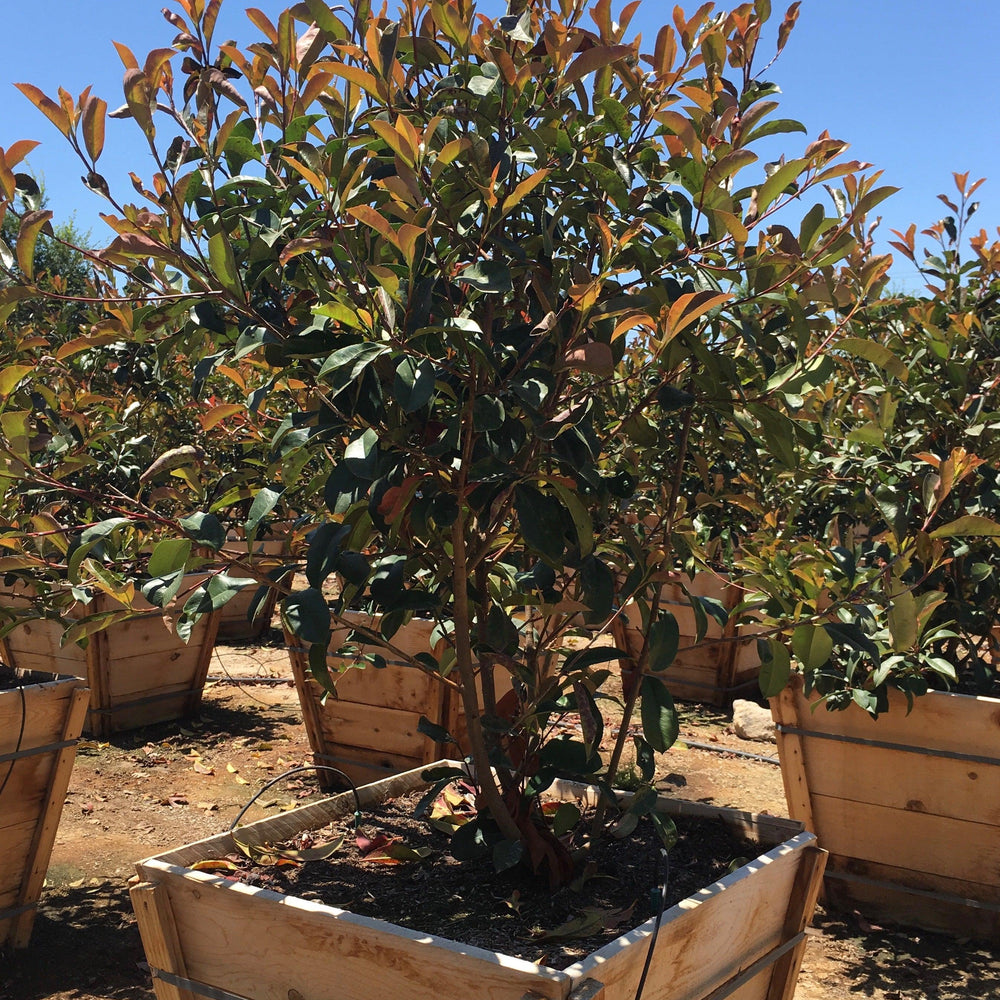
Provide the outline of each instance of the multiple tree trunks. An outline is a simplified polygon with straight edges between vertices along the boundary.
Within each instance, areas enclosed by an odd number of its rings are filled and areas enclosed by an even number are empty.
[[[72,768],[88,702],[88,691],[81,679],[31,671],[16,671],[21,688],[0,689],[0,946],[25,947],[29,939]]]
[[[819,844],[831,854],[824,888],[830,906],[858,910],[875,919],[883,919],[959,935],[1000,941],[1000,699],[932,692],[916,700],[909,715],[904,697],[893,691],[890,710],[875,720],[855,704],[844,711],[828,712],[805,695],[801,678],[793,678],[793,683],[771,702],[789,814],[817,834]]]
[[[698,641],[696,617],[688,594],[718,600],[729,613],[744,599],[744,592],[729,581],[726,575],[704,571],[692,577],[677,573],[661,588],[660,609],[672,612],[678,624],[680,636],[678,655],[662,677],[674,698],[728,708],[735,698],[756,696],[760,662],[752,625],[738,625],[732,616],[724,627],[708,615],[705,637]],[[634,658],[640,654],[642,643],[641,623],[638,609],[631,600],[613,626],[616,644]]]
[[[633,1000],[653,934],[652,919],[563,971],[408,930],[311,901],[288,897],[192,869],[196,863],[219,858],[236,849],[230,834],[222,834],[139,863],[140,882],[131,892],[158,1000],[185,1000],[217,990],[248,1000],[284,1000],[296,994],[315,1000],[373,1000],[400,995],[412,1000],[465,1000],[471,989],[482,1000],[522,1000],[527,996],[565,1000]],[[663,913],[643,994],[644,1000],[731,998],[738,1000],[791,1000],[805,942],[804,930],[819,892],[825,858],[813,836],[791,821],[663,799],[659,809],[720,818],[772,847],[767,853]],[[260,844],[280,841],[354,811],[354,797],[349,792],[239,829],[241,841]],[[359,789],[363,806],[422,787],[419,768]],[[553,790],[561,798],[596,800],[595,789],[563,782]]]
[[[113,610],[122,606],[106,594],[98,594],[89,605],[75,604],[63,620],[42,619],[28,620],[0,640],[0,655],[9,665],[30,670],[54,671],[85,678],[90,688],[90,707],[84,729],[100,738],[154,723],[182,718],[198,711],[217,632],[219,611],[207,614],[194,626],[189,642],[183,642],[165,622],[163,612],[137,597],[134,603],[141,614],[91,635],[85,649],[75,643],[61,644],[64,629],[71,621],[96,612]],[[32,602],[30,587],[20,584],[0,590],[0,602],[10,609],[29,609]],[[178,614],[186,594],[204,579],[203,575],[186,576],[177,605],[171,612]]]
[[[424,765],[441,758],[454,745],[439,742],[418,730],[421,717],[451,733],[463,753],[467,752],[465,718],[460,694],[436,676],[394,657],[392,653],[376,645],[362,646],[356,655],[345,657],[337,652],[348,641],[349,629],[334,628],[326,663],[334,677],[337,696],[330,695],[309,671],[308,650],[293,634],[285,633],[292,669],[315,764],[342,770],[354,782],[368,782]],[[433,653],[433,621],[414,618],[395,633],[390,642],[405,654]],[[494,671],[498,699],[510,690],[510,677],[504,669]],[[379,617],[351,611],[345,617],[356,619],[359,625],[377,629]],[[328,789],[344,785],[332,772],[319,772],[319,779]],[[388,665],[380,669],[360,658],[371,653],[385,656]]]

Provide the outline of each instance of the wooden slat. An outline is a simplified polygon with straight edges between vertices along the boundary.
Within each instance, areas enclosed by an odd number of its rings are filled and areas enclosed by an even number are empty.
[[[832,854],[885,864],[892,864],[919,872],[936,873],[989,886],[1000,885],[1000,837],[994,825],[967,821],[813,795],[813,808],[818,830],[822,833],[822,845]]]
[[[913,710],[908,714],[905,697],[896,691],[890,691],[890,710],[875,719],[854,703],[843,711],[828,711],[822,706],[813,712],[802,688],[801,679],[796,677],[789,686],[790,715],[801,728],[819,728],[832,734],[896,744],[912,745],[949,752],[1000,757],[997,747],[997,734],[1000,729],[1000,699],[934,692],[914,700]]]
[[[16,824],[5,825],[0,831],[0,859],[0,909],[11,908],[15,906],[23,880],[25,863],[32,843],[40,809],[40,805],[35,815]],[[0,936],[0,941],[6,940]]]
[[[782,935],[782,939],[787,941],[804,931],[814,912],[822,885],[822,877],[828,857],[828,852],[815,847],[804,849],[804,856],[789,898]],[[808,941],[804,939],[775,964],[768,989],[767,1000],[793,1000],[797,979]]]
[[[786,685],[778,696],[770,699],[772,716],[778,727],[776,739],[781,765],[781,773],[790,817],[803,823],[808,831],[817,832],[807,777],[803,738],[796,734],[781,731],[781,726],[793,726],[797,724],[796,697],[794,690]]]
[[[982,886],[940,876],[931,876],[885,865],[833,858],[825,883],[826,905],[843,910],[858,910],[876,922],[881,920],[912,925],[957,936],[1000,941],[1000,898],[995,887],[986,889]],[[838,877],[845,869],[850,873],[850,880]]]
[[[974,802],[976,821],[1000,827],[1000,767],[976,763],[963,764],[952,759],[929,756],[916,756],[908,752],[804,737],[800,737],[807,745],[807,781],[812,795],[869,803],[899,810],[965,819],[970,817],[970,807]]]
[[[187,972],[167,892],[162,886],[150,883],[140,883],[130,887],[130,895],[149,965],[154,969],[161,970],[187,978]],[[199,1000],[189,990],[178,988],[154,976],[153,983],[157,1000]]]
[[[40,814],[25,865],[25,879],[18,904],[22,906],[37,901],[40,896],[67,790],[76,753],[75,743],[52,752],[50,772]],[[81,732],[89,701],[89,691],[82,686],[73,690],[61,736],[60,742],[69,742],[77,739]],[[10,937],[12,947],[19,948],[27,946],[36,911],[31,908],[15,919]]]
[[[292,897],[286,897],[196,872],[186,873],[150,863],[143,870],[168,891],[187,972],[192,979],[259,1000],[286,1000],[293,990],[312,1000],[370,1000],[371,996],[405,997],[409,1000],[467,1000],[471,988],[478,1000],[518,1000],[529,990],[552,1000],[566,998],[571,983],[565,974],[542,969],[528,963],[446,941]]]

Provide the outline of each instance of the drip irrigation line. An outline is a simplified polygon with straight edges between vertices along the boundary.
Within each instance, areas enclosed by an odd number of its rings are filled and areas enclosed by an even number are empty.
[[[641,1000],[641,998],[652,959],[666,903],[670,874],[670,866],[669,855],[666,849],[661,846],[657,865],[658,875],[662,863],[664,870],[662,880],[658,878],[660,885],[657,904],[657,911],[653,930],[634,1000]]]
[[[307,771],[330,771],[342,777],[349,785],[355,801],[355,826],[359,824],[361,813],[361,804],[357,787],[348,775],[340,769],[325,765],[302,765],[284,772],[267,782],[254,794],[239,812],[228,828],[229,834],[234,831],[239,821],[262,794],[279,782],[290,776]]]
[[[690,747],[721,753],[729,753],[741,757],[776,765],[780,763],[778,758],[756,754],[718,744],[709,744],[686,739],[682,737],[679,741]]]

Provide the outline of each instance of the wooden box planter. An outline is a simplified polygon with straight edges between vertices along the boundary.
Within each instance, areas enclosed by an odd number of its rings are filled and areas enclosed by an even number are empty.
[[[831,853],[824,890],[830,906],[860,910],[868,916],[960,935],[1000,939],[1000,699],[934,692],[917,699],[907,716],[905,698],[894,691],[890,710],[875,720],[857,705],[832,713],[805,696],[801,677],[797,677],[771,702],[789,814],[817,834],[820,845]]]
[[[92,635],[85,649],[74,643],[60,644],[65,622],[41,618],[23,623],[0,640],[0,657],[13,666],[29,670],[53,671],[85,678],[90,688],[90,706],[84,729],[99,738],[158,722],[174,720],[198,712],[217,632],[218,611],[203,617],[194,628],[189,642],[185,643],[163,622],[163,612],[137,597],[135,604],[145,613]],[[14,609],[31,607],[31,588],[21,584],[0,589],[0,603]],[[107,595],[98,594],[88,606],[74,605],[66,617],[71,620],[95,612],[112,610],[121,606]],[[183,594],[205,577],[191,576],[181,585]]]
[[[248,616],[259,586],[250,585],[241,590],[220,609],[217,637],[220,641],[247,641],[261,638],[270,630],[279,592],[274,588],[270,589],[253,620]],[[252,558],[253,564],[264,572],[268,572],[288,562],[290,555],[289,541],[284,538],[267,538],[253,544],[249,551],[246,544],[235,538],[222,549],[224,555],[240,559]]]
[[[337,697],[329,696],[309,672],[308,651],[291,633],[285,633],[292,670],[315,763],[338,768],[355,781],[370,781],[430,763],[448,753],[448,746],[437,742],[417,730],[422,715],[454,736],[461,751],[466,753],[464,715],[460,696],[435,677],[402,662],[390,660],[385,668],[376,668],[369,664],[360,669],[350,668],[356,658],[340,656],[336,651],[347,641],[349,629],[336,628],[330,641],[327,662],[332,671],[341,671],[336,680]],[[414,618],[395,633],[391,642],[409,655],[432,651],[433,621]],[[504,670],[495,671],[498,699],[510,689],[510,677]],[[319,781],[326,787],[342,787],[342,782],[328,772],[319,772]],[[355,617],[360,624],[377,627],[377,618],[361,613],[347,613],[348,618]],[[366,651],[385,654],[384,648],[361,646],[360,656]]]
[[[301,898],[284,896],[192,868],[200,862],[219,858],[237,849],[228,833],[140,862],[132,897],[158,1000],[182,1000],[220,994],[248,1000],[382,1000],[387,997],[426,1000],[521,1000],[527,996],[564,1000],[633,1000],[653,934],[653,918],[562,971],[417,932]],[[662,799],[661,809],[722,819],[774,847],[725,878],[664,912],[642,1000],[737,998],[741,1000],[791,1000],[805,940],[804,929],[815,905],[825,857],[811,834],[801,832],[801,823]],[[253,843],[277,842],[354,811],[354,797],[349,792],[239,829],[241,841]],[[359,789],[363,806],[421,787],[420,771],[412,771]],[[562,798],[593,796],[593,789],[566,783],[556,790]]]
[[[754,698],[759,694],[757,682],[761,663],[751,627],[730,621],[724,628],[709,616],[707,630],[702,642],[696,642],[697,631],[694,611],[681,583],[693,594],[719,600],[729,612],[744,599],[743,590],[728,582],[727,576],[705,571],[692,577],[680,574],[666,583],[661,590],[660,607],[673,613],[678,623],[680,635],[679,649],[676,659],[662,677],[674,698],[704,703],[723,708],[729,707],[734,699],[747,696]],[[612,627],[616,644],[633,657],[638,656],[642,643],[641,633],[635,624],[639,621],[639,611],[631,601]]]
[[[340,671],[336,683],[338,697],[325,696],[325,690],[310,674],[307,650],[298,638],[286,632],[292,671],[315,764],[339,768],[353,780],[366,782],[431,762],[443,756],[442,747],[417,730],[421,715],[444,726],[449,704],[445,686],[424,672],[400,662],[391,662],[382,670],[368,664],[358,670],[349,668],[355,658],[344,658],[336,652],[350,636],[347,628],[335,628],[329,645],[328,664],[332,671]],[[414,618],[394,635],[392,643],[408,653],[430,652],[434,622]],[[327,787],[340,787],[340,782],[328,772],[319,772],[320,782]],[[378,624],[370,615],[356,613],[359,624]],[[371,652],[385,652],[373,646]]]
[[[16,948],[27,946],[50,856],[87,707],[89,692],[80,678],[58,676],[48,672],[16,671],[21,688],[0,689],[0,874],[0,949],[6,944]]]

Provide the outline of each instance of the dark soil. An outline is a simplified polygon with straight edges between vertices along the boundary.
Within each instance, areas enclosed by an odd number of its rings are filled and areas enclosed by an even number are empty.
[[[324,903],[428,933],[562,969],[653,916],[660,896],[657,886],[667,880],[667,907],[712,884],[763,850],[718,821],[679,817],[677,823],[678,839],[664,864],[660,841],[649,819],[640,820],[637,829],[622,839],[608,838],[577,863],[576,878],[553,891],[545,874],[534,874],[527,865],[518,865],[498,875],[490,857],[460,862],[450,856],[450,837],[413,815],[418,795],[396,800],[364,815],[358,833],[371,842],[380,835],[431,854],[422,861],[391,863],[365,860],[356,840],[353,817],[327,828],[295,847],[345,838],[343,846],[330,860],[313,861],[294,867],[244,864],[239,881]],[[229,861],[246,861],[231,855]],[[578,828],[586,832],[586,820]]]

